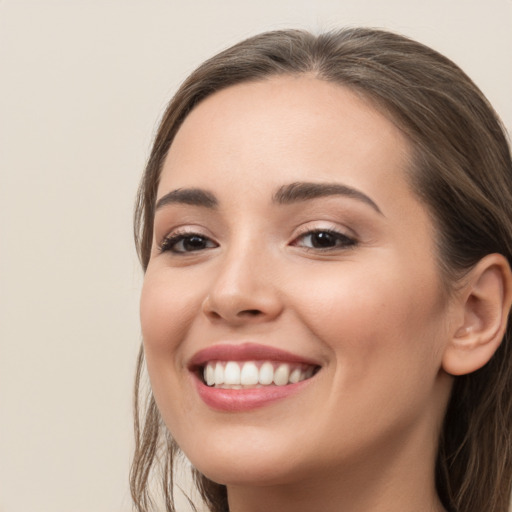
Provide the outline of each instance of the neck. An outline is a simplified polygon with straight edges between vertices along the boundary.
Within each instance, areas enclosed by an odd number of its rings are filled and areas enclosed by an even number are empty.
[[[299,479],[278,485],[262,485],[258,486],[228,485],[228,499],[230,512],[310,512],[315,509],[324,512],[411,512],[444,512],[435,489],[434,475],[435,451],[431,443],[425,442],[419,445],[417,435],[412,435],[408,438],[400,438],[388,443],[384,451],[377,450],[371,456],[359,457],[365,463],[347,462],[340,468],[325,468],[323,472],[313,471]]]
[[[424,492],[416,494],[411,490],[406,490],[402,493],[397,493],[385,488],[376,488],[368,485],[350,489],[347,484],[337,485],[318,485],[307,481],[301,486],[290,486],[250,489],[228,489],[229,512],[310,512],[315,509],[324,512],[409,512],[413,510],[417,512],[445,512],[434,490]]]

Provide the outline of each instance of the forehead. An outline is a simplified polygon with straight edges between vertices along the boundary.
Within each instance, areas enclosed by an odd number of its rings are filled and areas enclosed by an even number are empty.
[[[384,192],[383,185],[404,175],[410,152],[408,142],[398,128],[366,99],[348,88],[305,75],[277,77],[232,86],[210,96],[197,106],[187,117],[177,133],[164,164],[160,185],[161,189],[195,186],[200,182],[228,182],[243,189],[258,183],[262,186],[278,186],[286,182],[301,181],[331,181],[335,178],[350,186],[364,187],[370,194],[372,190]]]

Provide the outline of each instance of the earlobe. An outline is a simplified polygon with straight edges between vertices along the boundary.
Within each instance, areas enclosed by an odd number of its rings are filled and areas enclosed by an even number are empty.
[[[510,267],[505,257],[499,254],[491,254],[484,257],[469,273],[460,296],[461,320],[456,326],[443,355],[443,369],[448,373],[454,375],[463,375],[476,371],[487,363],[492,357],[500,345],[506,330],[508,316],[512,301],[512,276]]]

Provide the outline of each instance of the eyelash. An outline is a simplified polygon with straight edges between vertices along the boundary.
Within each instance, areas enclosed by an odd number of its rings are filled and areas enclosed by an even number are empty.
[[[185,254],[193,252],[198,252],[205,249],[213,248],[214,247],[205,247],[201,249],[191,250],[177,250],[176,247],[180,242],[191,241],[195,237],[204,240],[204,244],[214,244],[215,248],[218,245],[208,237],[200,233],[192,232],[177,232],[173,234],[166,237],[161,243],[159,248],[161,253],[166,252],[172,252],[176,254]]]
[[[319,228],[315,229],[308,229],[295,238],[291,245],[301,247],[306,250],[311,251],[317,251],[326,252],[332,250],[348,249],[354,247],[358,243],[356,239],[334,229],[328,228]],[[307,237],[312,237],[320,234],[324,234],[329,236],[337,245],[330,247],[308,247],[302,246],[296,241],[303,240]]]
[[[327,228],[319,228],[317,229],[309,229],[300,234],[292,241],[290,245],[301,248],[307,251],[326,252],[335,250],[348,249],[355,247],[358,243],[356,239],[333,229]],[[161,253],[166,252],[171,252],[175,254],[187,254],[217,247],[218,245],[208,237],[200,233],[192,232],[177,232],[168,236],[164,239],[159,247]],[[304,241],[307,237],[312,237],[316,235],[327,235],[326,242],[335,242],[335,246],[319,247],[309,247],[301,244],[300,241]],[[195,237],[202,241],[203,246],[188,250],[184,247],[179,250],[175,247],[182,242],[189,242]]]

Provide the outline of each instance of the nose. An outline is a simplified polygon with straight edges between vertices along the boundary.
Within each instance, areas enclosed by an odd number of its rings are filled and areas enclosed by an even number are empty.
[[[210,285],[202,306],[203,312],[211,321],[218,322],[223,321],[232,325],[240,325],[267,322],[275,319],[282,313],[283,305],[277,284],[276,266],[266,258],[264,253],[260,251],[245,251],[237,250],[224,258],[220,257],[218,272]]]

